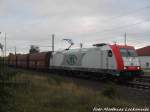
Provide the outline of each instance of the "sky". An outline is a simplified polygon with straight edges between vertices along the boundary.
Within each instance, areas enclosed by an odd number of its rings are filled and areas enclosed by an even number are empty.
[[[4,38],[6,33],[7,43],[7,53],[11,52],[14,53],[16,45],[17,53],[26,53],[29,51],[30,45],[38,45],[42,51],[46,51],[51,50],[51,35],[55,33],[55,50],[65,49],[69,44],[62,40],[63,38],[72,39],[75,44],[72,48],[79,48],[80,43],[83,43],[83,47],[89,47],[93,44],[100,43],[107,43],[112,44],[116,42],[118,44],[124,44],[124,37],[125,31],[127,36],[127,44],[130,45],[135,46],[135,48],[138,48],[150,45],[150,0],[0,0],[0,32],[2,32],[0,36],[0,43],[4,44]]]

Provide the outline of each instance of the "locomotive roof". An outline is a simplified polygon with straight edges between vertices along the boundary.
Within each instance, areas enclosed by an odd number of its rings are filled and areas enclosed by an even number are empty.
[[[81,52],[85,52],[91,50],[96,50],[100,48],[103,48],[103,46],[99,47],[93,46],[94,47],[87,48],[83,48],[73,49],[65,50],[55,51],[58,52],[68,53]]]
[[[97,45],[95,45],[89,48],[82,48],[74,49],[64,50],[56,51],[56,53],[60,53],[58,52],[65,53],[70,53],[81,52],[85,52],[91,50],[98,50],[96,49],[108,50],[110,47],[107,46],[115,46],[119,48],[125,48],[130,49],[134,49],[134,47],[133,46],[123,45],[114,44],[114,45],[107,44],[103,45],[105,44],[99,46],[99,44]]]

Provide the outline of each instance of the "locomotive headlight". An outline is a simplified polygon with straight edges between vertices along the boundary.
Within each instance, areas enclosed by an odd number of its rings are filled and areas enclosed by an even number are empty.
[[[138,69],[140,69],[139,65],[137,68]]]
[[[124,66],[124,70],[128,69],[126,68],[128,67]]]

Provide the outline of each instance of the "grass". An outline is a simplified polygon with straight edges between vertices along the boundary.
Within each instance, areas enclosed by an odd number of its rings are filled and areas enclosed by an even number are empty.
[[[13,92],[14,90],[14,98],[13,107],[12,111],[17,112],[91,112],[94,107],[121,107],[125,107],[138,106],[135,104],[133,104],[126,101],[120,99],[117,94],[116,90],[111,86],[109,84],[107,88],[102,91],[94,91],[78,85],[72,82],[69,82],[63,79],[63,77],[55,76],[53,75],[49,76],[45,76],[39,75],[38,76],[36,72],[23,71],[19,71],[17,75],[11,80],[25,82],[27,83],[24,83],[24,86],[15,86]]]
[[[5,66],[4,62],[2,58],[0,58],[0,112],[10,112],[13,107],[11,104],[12,104],[13,100],[13,94],[14,96],[11,80],[14,75],[15,77],[16,71],[13,71],[7,68],[9,67]]]

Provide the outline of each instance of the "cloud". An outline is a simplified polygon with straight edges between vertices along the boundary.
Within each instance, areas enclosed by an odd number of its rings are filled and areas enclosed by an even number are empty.
[[[150,1],[144,0],[110,0],[60,0],[12,0],[14,1],[6,0],[0,0],[0,32],[6,32],[8,36],[7,35],[8,48],[13,48],[14,45],[18,48],[18,52],[27,52],[29,47],[31,44],[42,45],[46,46],[51,44],[51,34],[55,33],[56,37],[56,49],[65,48],[66,44],[62,40],[62,38],[71,38],[77,44],[76,47],[78,46],[81,41],[86,47],[90,44],[105,42],[108,43],[113,43],[115,40],[119,43],[123,43],[124,41],[123,37],[125,32],[127,32],[127,37],[128,43],[136,47],[140,47],[148,45],[150,41],[148,37],[149,35],[150,23],[148,20],[150,19],[149,14],[149,9],[148,4],[150,4]],[[41,48],[42,50],[46,50],[51,48]],[[143,40],[143,44],[139,43]],[[1,37],[5,36],[2,33]]]

